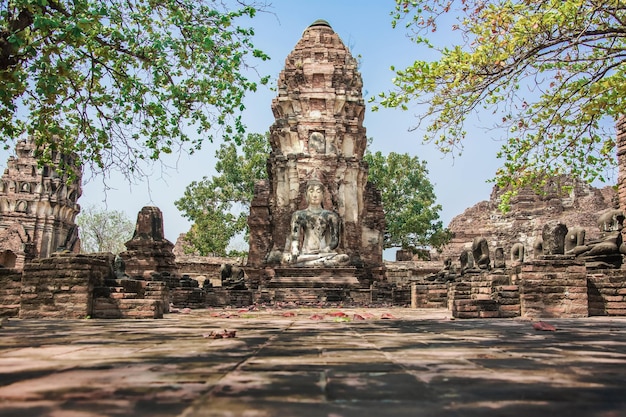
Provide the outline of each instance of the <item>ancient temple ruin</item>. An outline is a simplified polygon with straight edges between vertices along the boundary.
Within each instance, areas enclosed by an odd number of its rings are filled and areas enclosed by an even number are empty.
[[[523,189],[512,202],[509,215],[497,211],[500,190],[495,190],[490,201],[480,203],[455,218],[449,225],[455,236],[436,262],[417,261],[411,258],[384,263],[382,257],[385,222],[379,193],[368,181],[368,166],[363,160],[367,140],[363,121],[365,109],[356,61],[327,22],[317,21],[307,28],[286,61],[278,81],[278,96],[271,102],[276,122],[270,127],[271,153],[267,162],[268,180],[257,183],[249,217],[250,249],[247,264],[237,260],[176,256],[173,244],[165,239],[162,212],[156,207],[145,207],[139,212],[134,236],[126,244],[127,250],[118,256],[109,253],[79,254],[74,219],[79,210],[80,176],[73,183],[50,167],[39,168],[33,157],[33,143],[27,140],[19,142],[0,185],[0,316],[79,318],[158,318],[170,310],[211,307],[257,307],[265,305],[322,306],[410,306],[420,308],[447,308],[455,318],[560,317],[584,317],[590,315],[626,316],[626,274],[624,234],[626,183],[626,119],[618,121],[618,160],[620,171],[617,194],[611,187],[599,190],[574,180],[567,195],[559,192],[563,178],[553,178],[542,197]]]
[[[16,155],[9,157],[5,171],[0,180],[0,265],[19,270],[23,269],[25,261],[36,258],[44,258],[59,250],[78,252],[79,248],[75,219],[80,210],[77,201],[81,194],[81,174],[79,170],[70,181],[67,171],[61,172],[57,169],[62,161],[66,167],[75,166],[69,157],[56,152],[52,154],[53,165],[39,167],[34,155],[35,145],[32,139],[27,139],[18,142],[15,149]]]
[[[150,206],[142,208],[138,215],[135,230],[131,240],[125,243],[127,250],[121,253],[120,256],[125,262],[125,271],[128,275],[133,277],[150,278],[153,273],[159,273],[176,274],[177,270],[173,252],[174,244],[165,238],[162,212],[158,207]]]
[[[369,169],[363,159],[367,141],[363,123],[365,107],[362,95],[362,81],[356,60],[327,22],[319,19],[308,27],[286,60],[284,69],[278,78],[278,95],[271,103],[276,122],[270,127],[271,153],[268,163],[269,180],[257,183],[249,217],[250,241],[248,272],[253,286],[267,284],[275,274],[285,272],[286,267],[313,265],[293,260],[291,252],[304,238],[297,235],[294,213],[299,210],[305,211],[310,204],[307,200],[307,189],[316,184],[321,193],[321,203],[318,209],[337,214],[339,219],[336,247],[328,249],[335,256],[330,264],[320,261],[317,265],[317,273],[321,266],[334,266],[333,271],[323,272],[330,275],[339,273],[337,259],[344,259],[341,263],[353,269],[361,284],[368,286],[373,281],[382,279],[383,273],[382,252],[383,246],[384,216],[379,193],[367,179]],[[333,223],[331,213],[321,221]],[[304,271],[291,271],[290,274],[303,275]],[[293,262],[285,261],[288,256]]]

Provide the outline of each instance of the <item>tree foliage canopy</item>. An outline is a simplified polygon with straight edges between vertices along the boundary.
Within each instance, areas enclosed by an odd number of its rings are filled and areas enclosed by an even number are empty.
[[[546,175],[569,174],[589,180],[602,179],[614,164],[615,143],[612,123],[625,112],[626,82],[626,2],[618,0],[397,0],[392,25],[404,22],[416,44],[427,46],[440,55],[438,60],[430,62],[417,60],[410,66],[396,72],[394,91],[380,94],[380,103],[384,106],[408,109],[410,103],[425,103],[428,110],[418,119],[426,124],[425,140],[435,142],[443,152],[458,152],[466,138],[465,122],[472,113],[486,108],[497,115],[498,124],[509,132],[498,156],[504,160],[496,175],[497,184],[515,189],[540,181]],[[460,38],[459,44],[440,47],[434,45],[434,38],[447,32]]]
[[[49,152],[60,150],[67,154],[75,153],[83,165],[91,166],[96,172],[117,169],[129,176],[137,175],[143,161],[157,160],[164,154],[183,151],[192,152],[200,148],[204,140],[212,140],[211,131],[217,128],[226,136],[242,134],[244,127],[240,120],[244,93],[257,89],[257,84],[249,79],[247,70],[251,59],[267,59],[266,55],[252,45],[253,29],[236,25],[240,19],[254,17],[256,8],[239,1],[240,9],[231,11],[220,0],[0,0],[0,140],[14,139],[26,133],[34,137],[44,163]],[[259,82],[268,82],[264,76]]]
[[[221,144],[216,153],[217,162],[215,166],[218,175],[210,178],[205,177],[200,181],[194,181],[186,187],[184,194],[175,204],[185,217],[194,223],[185,238],[189,246],[186,250],[204,255],[214,255],[223,256],[227,254],[227,248],[232,238],[241,233],[247,234],[247,219],[256,181],[267,177],[266,163],[270,150],[268,134],[248,134],[240,145],[230,142]]]
[[[412,157],[407,154],[398,154],[393,152],[384,157],[381,152],[371,153],[367,152],[364,158],[369,163],[369,172],[368,179],[380,190],[385,214],[386,226],[384,248],[399,247],[406,249],[415,249],[431,247],[439,248],[449,240],[450,234],[439,219],[440,206],[436,202],[433,186],[429,180],[425,161],[421,161],[416,157]]]
[[[109,252],[117,254],[125,250],[124,243],[128,241],[132,238],[135,226],[131,220],[121,211],[108,211],[95,206],[89,206],[82,209],[77,218],[76,222],[79,227],[79,234],[81,241],[81,252],[85,253],[102,252]]]

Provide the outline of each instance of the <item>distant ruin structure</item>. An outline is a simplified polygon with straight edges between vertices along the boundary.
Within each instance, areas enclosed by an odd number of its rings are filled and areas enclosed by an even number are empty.
[[[490,200],[480,202],[454,217],[448,227],[454,236],[446,246],[440,256],[443,260],[448,257],[456,259],[463,250],[471,249],[471,242],[477,237],[485,237],[492,248],[502,246],[506,254],[510,253],[514,245],[523,245],[527,259],[535,257],[535,243],[540,243],[543,227],[549,220],[561,220],[568,228],[579,227],[586,230],[588,241],[601,237],[596,221],[602,213],[609,209],[616,209],[618,205],[617,192],[610,186],[599,189],[580,180],[564,177],[553,178],[546,186],[542,196],[530,188],[521,189],[516,197],[511,199],[509,212],[503,213],[498,207],[503,190],[494,185]],[[569,192],[563,193],[563,187],[567,187]]]
[[[137,220],[135,230],[132,239],[125,243],[127,250],[120,254],[120,258],[124,261],[126,274],[133,277],[149,279],[153,273],[160,273],[175,274],[178,272],[173,252],[174,244],[165,238],[163,223],[163,215],[160,209],[154,206],[144,206],[137,215]]]
[[[268,180],[257,183],[249,217],[250,235],[250,248],[248,266],[258,283],[262,281],[265,268],[275,269],[285,265],[285,258],[290,258],[294,265],[302,266],[290,254],[298,243],[290,239],[295,234],[292,216],[297,210],[304,214],[309,205],[306,195],[310,183],[319,183],[322,190],[320,210],[330,214],[310,217],[331,224],[335,212],[340,222],[336,247],[330,248],[335,263],[339,260],[356,269],[362,284],[381,279],[383,275],[382,251],[383,247],[384,215],[379,192],[368,180],[368,165],[362,160],[367,145],[366,131],[363,123],[365,108],[362,92],[362,81],[356,60],[327,22],[320,19],[308,27],[285,62],[285,67],[278,78],[278,95],[271,103],[276,122],[270,127],[271,153],[268,162]],[[318,266],[329,266],[327,261],[319,261]],[[300,219],[298,225],[303,226],[307,220]]]
[[[78,253],[79,249],[78,233],[75,219],[80,210],[77,201],[81,194],[81,173],[78,169],[72,179],[68,174],[68,167],[76,166],[74,160],[57,152],[52,153],[53,165],[39,167],[35,156],[35,144],[31,138],[17,142],[14,156],[9,157],[5,171],[0,180],[0,265],[19,270],[23,269],[25,261],[37,258],[45,258],[58,251],[68,251]],[[62,172],[58,168],[61,164],[65,167]]]
[[[600,189],[568,177],[550,177],[539,195],[531,188],[522,189],[510,202],[510,212],[502,213],[498,207],[504,190],[495,187],[489,201],[480,202],[453,219],[449,226],[454,237],[439,255],[433,252],[430,261],[418,260],[410,251],[399,252],[396,262],[383,263],[384,214],[379,191],[368,181],[368,165],[363,159],[367,141],[363,120],[365,111],[361,78],[354,58],[328,23],[320,19],[307,28],[286,61],[278,80],[278,94],[271,104],[275,119],[270,129],[271,152],[267,162],[268,179],[257,183],[249,215],[250,245],[248,260],[184,255],[184,236],[175,245],[165,238],[163,214],[158,207],[144,206],[138,214],[135,233],[118,256],[111,253],[76,254],[80,245],[74,220],[79,211],[80,174],[71,177],[56,168],[74,166],[74,161],[53,153],[53,167],[39,167],[34,157],[34,145],[31,140],[20,141],[0,181],[0,317],[41,318],[161,318],[165,313],[186,312],[192,308],[233,307],[254,311],[265,306],[294,307],[409,305],[414,308],[447,308],[453,318],[572,318],[592,316],[626,316],[626,280],[624,228],[626,204],[626,120],[622,117],[617,124],[619,177],[617,193],[611,186]]]

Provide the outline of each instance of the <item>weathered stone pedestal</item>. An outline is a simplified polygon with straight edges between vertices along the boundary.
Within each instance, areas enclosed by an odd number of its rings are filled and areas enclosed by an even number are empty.
[[[411,308],[447,308],[448,290],[448,283],[432,282],[413,282],[411,285]]]
[[[351,292],[362,287],[356,276],[356,268],[352,267],[314,268],[303,268],[279,267],[274,269],[274,277],[268,282],[265,296],[269,296],[271,300],[281,302],[294,302],[300,304],[317,304],[321,302],[352,302]]]
[[[584,256],[580,258],[585,262],[586,270],[603,270],[618,269],[622,266],[623,260],[623,255],[620,253],[613,254],[607,255],[589,256]]]
[[[168,311],[169,303],[169,295],[167,287],[164,283],[122,278],[123,279],[110,279],[105,280],[104,286],[94,288],[94,304],[92,317],[97,318],[113,319],[126,318],[162,318],[164,313]]]
[[[588,316],[587,278],[585,265],[583,261],[564,255],[545,256],[540,259],[527,262],[522,265],[520,276],[520,293],[521,313],[522,317],[539,318],[548,317],[571,318]]]
[[[626,315],[626,271],[611,269],[609,270],[599,270],[589,271],[587,275],[587,293],[590,316],[622,316]]]
[[[356,275],[356,268],[352,267],[312,268],[300,268],[280,267],[274,269],[275,275],[267,285],[270,288],[318,288],[322,287],[354,289],[361,287]]]
[[[473,272],[462,276],[458,282],[449,283],[448,300],[448,307],[454,317],[461,318],[502,318],[519,316],[520,310],[518,286],[510,284],[510,276],[503,272]]]

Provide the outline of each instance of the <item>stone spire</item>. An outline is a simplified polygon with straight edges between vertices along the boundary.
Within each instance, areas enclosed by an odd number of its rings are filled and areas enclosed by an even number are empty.
[[[362,79],[357,69],[358,63],[327,22],[319,19],[305,30],[302,37],[286,60],[285,67],[278,78],[278,96],[272,101],[272,109],[276,120],[270,130],[272,150],[284,156],[304,154],[321,160],[325,156],[362,159],[367,142],[363,122],[365,107],[362,95]]]
[[[54,166],[39,167],[34,156],[35,145],[31,139],[18,141],[15,149],[16,155],[9,158],[6,169],[0,180],[0,265],[21,269],[25,260],[32,258],[44,258],[59,250],[79,251],[78,235],[75,219],[80,210],[77,201],[81,194],[81,175],[79,170],[77,177],[70,182],[67,172],[59,172],[57,168],[64,158],[65,166],[73,166],[74,162],[67,157],[55,152],[52,156]]]
[[[358,64],[348,49],[326,21],[318,20],[308,27],[286,60],[284,69],[278,77],[278,94],[271,104],[276,122],[270,127],[271,155],[268,161],[269,181],[257,185],[249,219],[251,232],[249,265],[258,266],[272,263],[285,248],[291,215],[296,210],[306,208],[305,194],[307,180],[314,178],[318,179],[325,185],[326,193],[322,206],[326,209],[337,212],[342,220],[343,231],[339,251],[350,256],[353,265],[373,269],[382,267],[382,246],[384,226],[384,215],[380,202],[380,195],[367,180],[368,167],[363,158],[367,142],[363,121],[365,108],[362,92],[362,80],[357,68]]]

